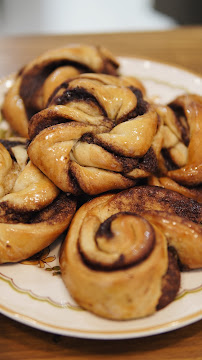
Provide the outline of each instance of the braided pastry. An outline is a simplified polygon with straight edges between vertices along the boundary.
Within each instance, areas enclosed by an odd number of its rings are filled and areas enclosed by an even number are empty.
[[[192,94],[190,95],[181,95],[174,100],[166,107],[158,108],[157,110],[164,123],[163,129],[164,135],[164,141],[162,153],[164,162],[164,171],[168,177],[182,185],[189,186],[199,186],[202,182],[202,147],[201,143],[202,135],[202,96]]]
[[[61,85],[50,99],[48,107],[32,117],[29,126],[29,135],[31,142],[28,148],[28,153],[33,163],[63,191],[75,194],[82,192],[93,195],[114,189],[123,189],[135,185],[138,179],[144,178],[156,173],[158,166],[158,158],[162,144],[161,124],[155,110],[143,99],[144,90],[140,83],[132,77],[117,77],[100,74],[81,74],[81,75]]]
[[[27,137],[28,135],[28,123],[30,118],[33,114],[46,107],[46,104],[50,95],[57,86],[64,81],[83,72],[105,73],[109,74],[116,75],[119,64],[117,61],[108,50],[102,47],[98,47],[83,45],[72,46],[50,50],[35,59],[25,66],[17,75],[13,85],[6,95],[2,110],[5,118],[16,132],[22,136]]]
[[[187,121],[187,125],[189,129],[188,148],[188,157],[187,162],[184,166],[179,169],[169,171],[167,175],[174,180],[184,185],[190,186],[194,186],[202,184],[202,141],[201,143],[202,135],[202,96],[192,95],[178,97],[175,101],[174,101],[169,105],[175,112],[182,111],[182,117],[183,121]],[[186,143],[186,130],[185,132],[185,145]],[[186,129],[186,126],[183,128]]]
[[[100,316],[113,319],[127,319],[144,317],[151,314],[165,306],[174,299],[178,291],[180,283],[180,272],[176,258],[175,250],[183,267],[193,269],[202,267],[202,234],[200,225],[202,208],[200,204],[177,193],[166,189],[147,186],[139,186],[114,194],[106,194],[96,198],[85,204],[79,209],[74,218],[62,247],[60,261],[63,280],[74,299],[84,308]]]
[[[58,188],[37,169],[27,157],[26,142],[23,138],[11,138],[13,139],[0,140],[0,263],[21,261],[33,255],[52,243],[67,227],[75,211],[76,203],[74,199],[60,192]]]
[[[202,150],[201,146],[202,132],[202,97],[197,95],[183,95],[178,97],[167,106],[157,106],[157,112],[160,117],[163,124],[162,128],[163,136],[163,143],[161,153],[159,157],[159,172],[158,176],[152,176],[148,178],[148,184],[151,185],[160,186],[180,193],[199,202],[202,202],[202,189],[201,185],[202,181],[202,172],[201,168],[202,164]]]

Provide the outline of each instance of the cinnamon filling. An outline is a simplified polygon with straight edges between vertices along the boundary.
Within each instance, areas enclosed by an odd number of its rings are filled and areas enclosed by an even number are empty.
[[[179,129],[181,133],[182,139],[185,145],[188,146],[190,141],[190,131],[189,126],[186,119],[185,113],[182,107],[174,103],[170,103],[168,106],[173,110],[176,116],[176,125],[178,129]]]
[[[31,71],[22,75],[22,80],[20,90],[20,95],[24,102],[26,107],[32,107],[32,101],[34,96],[39,89],[40,89],[44,82],[47,77],[57,68],[63,66],[73,66],[75,67],[82,72],[91,72],[93,71],[86,66],[85,66],[79,63],[63,59],[64,60],[56,61],[51,62],[53,63],[48,64],[42,68],[40,68],[37,64],[33,69],[32,67]]]
[[[167,170],[169,171],[178,169],[179,167],[178,165],[174,163],[170,155],[169,149],[163,148],[161,150],[162,157],[163,155],[164,163],[165,165]]]
[[[129,87],[129,88],[135,95],[137,99],[137,105],[133,113],[131,113],[130,118],[135,118],[135,117],[143,115],[148,111],[149,105],[143,98],[143,95],[140,89],[136,88],[132,86]]]
[[[124,203],[131,202],[131,198],[135,199],[134,200],[131,205],[131,211],[139,213],[149,210],[156,210],[172,212],[172,213],[185,218],[196,223],[200,223],[202,220],[202,205],[196,201],[192,199],[186,197],[177,192],[171,190],[153,186],[145,185],[147,186],[139,186],[122,192],[116,200],[116,207],[120,209],[122,202],[122,196],[125,200]]]
[[[78,250],[84,263],[93,270],[98,271],[114,271],[122,269],[126,269],[136,265],[145,260],[151,253],[155,244],[155,234],[153,228],[149,223],[149,222],[140,216],[130,212],[121,212],[111,216],[100,225],[97,231],[94,235],[94,240],[96,248],[96,252],[93,257],[88,251],[88,247],[84,249],[80,240],[78,243]],[[122,234],[123,229],[127,230],[125,234]],[[101,257],[98,253],[102,253]],[[105,262],[105,255],[107,260]]]
[[[69,90],[68,89],[63,92],[63,94],[57,97],[57,96],[54,98],[52,104],[59,105],[65,105],[73,101],[84,101],[88,103],[93,103],[98,107],[101,109],[103,116],[107,116],[106,112],[94,96],[83,88],[79,87],[76,87],[76,88]]]
[[[156,310],[160,310],[165,307],[175,299],[177,294],[179,290],[181,277],[180,271],[178,263],[178,259],[177,254],[174,248],[170,247],[168,249],[168,268],[166,274],[163,276],[162,281],[162,294],[160,298]]]
[[[13,147],[21,145],[25,148],[28,146],[28,142],[27,141],[25,142],[19,140],[5,139],[0,139],[0,143],[6,148],[10,155],[12,159],[12,160],[16,161],[16,159],[12,149]],[[27,163],[28,161],[30,159],[27,159]]]
[[[74,209],[75,203],[74,196],[68,196],[68,202],[67,199],[67,195],[64,193],[60,193],[56,199],[50,204],[40,211],[27,211],[26,208],[22,209],[16,209],[12,207],[5,201],[0,203],[0,223],[19,223],[31,224],[43,222],[49,222],[47,223],[55,222],[67,215],[67,213],[71,213]]]
[[[89,144],[94,144],[104,148],[105,149],[115,157],[118,162],[122,165],[123,169],[123,174],[127,173],[136,168],[145,170],[150,172],[154,174],[157,173],[158,169],[158,161],[156,155],[154,151],[151,146],[150,148],[145,155],[141,158],[131,158],[122,156],[116,153],[112,146],[107,146],[107,144],[103,144],[99,139],[95,138],[93,134],[91,133],[85,133],[80,139],[81,142],[86,142]]]

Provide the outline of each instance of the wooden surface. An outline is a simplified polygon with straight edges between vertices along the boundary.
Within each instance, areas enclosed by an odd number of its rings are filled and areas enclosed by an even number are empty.
[[[202,360],[202,322],[198,322],[187,327],[162,335],[158,335],[150,337],[137,339],[105,341],[103,340],[93,340],[79,339],[49,334],[38,330],[32,329],[4,317],[0,315],[0,359],[3,360],[46,360],[61,360],[65,359],[72,360],[76,360],[80,359],[85,360],[95,360],[99,359],[108,360],[115,360],[120,359],[127,360],[131,359],[146,360],[186,360],[191,359],[198,360]]]
[[[0,38],[0,76],[8,74],[19,69],[35,56],[39,55],[44,51],[48,49],[66,45],[70,43],[77,43],[96,44],[105,46],[110,49],[114,55],[131,56],[139,56],[171,63],[186,67],[202,74],[202,27],[186,27],[162,32],[148,32],[126,33],[107,34],[85,35],[79,35],[65,36],[67,35],[53,36],[11,37]]]
[[[124,359],[177,360],[193,359],[202,360],[202,321],[168,333],[139,339],[104,341],[80,339],[50,334],[21,324],[0,314],[0,360],[15,359],[50,359],[87,359]],[[162,32],[152,32],[88,35],[15,37],[0,38],[0,77],[8,74],[17,70],[37,55],[48,49],[71,43],[77,43],[98,44],[107,47],[114,55],[131,56],[140,56],[182,66],[202,74],[202,27],[190,27]]]

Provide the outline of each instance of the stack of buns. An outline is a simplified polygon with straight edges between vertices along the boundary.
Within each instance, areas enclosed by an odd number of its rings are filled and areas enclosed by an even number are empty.
[[[166,306],[174,300],[180,287],[180,272],[187,270],[202,268],[202,233],[201,229],[202,205],[202,147],[202,96],[191,94],[180,95],[167,105],[156,104],[149,99],[145,88],[140,80],[132,76],[124,76],[119,73],[119,62],[106,48],[84,45],[77,45],[48,51],[32,61],[19,71],[5,96],[1,113],[13,130],[15,137],[0,140],[0,263],[22,261],[46,247],[66,230],[67,234],[61,248],[60,263],[63,280],[69,292],[80,306],[102,317],[120,320],[138,318],[150,315]]]

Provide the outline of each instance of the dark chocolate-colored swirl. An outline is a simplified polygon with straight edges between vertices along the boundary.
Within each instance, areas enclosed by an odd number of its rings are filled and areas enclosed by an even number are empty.
[[[22,79],[20,87],[20,95],[24,103],[27,110],[32,109],[35,113],[38,109],[34,109],[35,102],[34,98],[37,94],[45,81],[50,74],[54,72],[54,70],[66,66],[75,68],[81,73],[88,73],[92,72],[105,73],[116,75],[119,65],[115,58],[109,53],[111,52],[106,53],[105,49],[91,46],[74,46],[72,47],[63,48],[56,50],[54,49],[41,55],[41,56],[26,67],[25,68],[22,74]],[[97,57],[97,65],[95,65],[94,57]]]
[[[133,213],[127,212],[120,212],[110,217],[100,224],[97,230],[93,235],[90,228],[90,236],[89,233],[89,223],[84,223],[81,229],[78,245],[79,252],[85,264],[95,270],[102,271],[111,271],[118,270],[134,266],[145,260],[151,253],[155,244],[155,233],[151,224],[144,218]],[[95,224],[96,219],[89,219],[91,224],[91,220]],[[92,246],[92,241],[94,242]]]
[[[81,45],[80,44],[57,49],[52,49],[45,52],[28,63],[17,73],[12,86],[6,94],[2,108],[2,112],[5,118],[9,123],[14,131],[21,136],[28,137],[28,130],[29,122],[32,116],[41,110],[47,107],[48,100],[56,88],[62,83],[82,73],[97,73],[110,74],[114,76],[118,75],[119,62],[115,58],[106,48],[87,45]]]
[[[68,89],[64,91],[61,95],[55,97],[51,103],[49,104],[52,105],[65,105],[73,101],[75,102],[80,101],[91,102],[95,103],[96,106],[100,106],[100,107],[102,110],[103,116],[107,116],[107,115],[104,109],[99,103],[95,97],[91,93],[80,87],[76,87],[76,88],[68,90]]]
[[[20,95],[24,102],[27,109],[32,108],[33,112],[33,113],[37,111],[32,105],[33,99],[33,97],[41,87],[43,84],[46,78],[56,69],[63,66],[72,66],[77,68],[82,72],[90,72],[90,69],[88,67],[78,63],[79,62],[74,62],[67,60],[63,59],[65,60],[55,61],[53,62],[44,66],[44,68],[41,64],[41,67],[37,64],[22,76],[22,79],[20,89]]]
[[[75,205],[75,198],[72,196],[68,196],[64,193],[60,192],[58,196],[47,206],[42,209],[38,210],[27,210],[25,202],[24,208],[16,208],[7,202],[0,202],[0,223],[15,224],[19,223],[28,224],[33,224],[43,222],[49,223],[58,221],[61,217],[61,219],[66,216],[70,213],[74,211]]]
[[[74,77],[60,85],[49,99],[49,106],[32,117],[29,124],[29,136],[31,140],[28,150],[29,157],[36,166],[58,187],[63,191],[75,194],[82,193],[93,195],[116,189],[124,189],[135,185],[137,181],[157,172],[158,168],[158,158],[162,142],[161,125],[156,111],[144,98],[144,91],[141,85],[138,89],[137,79],[111,75],[86,73]],[[137,86],[133,86],[134,82]]]
[[[201,205],[177,193],[159,187],[139,186],[115,194],[107,194],[95,198],[83,205],[77,212],[71,225],[63,246],[60,261],[63,279],[70,293],[78,304],[84,308],[100,316],[119,320],[137,318],[150,315],[166,306],[175,299],[179,289],[181,264],[190,269],[200,269],[202,265],[202,232],[199,223],[201,216]]]
[[[21,141],[19,138],[15,139],[16,138],[11,138],[9,139],[0,139],[0,143],[9,151],[12,147],[20,145],[26,146],[26,140],[22,138]]]
[[[194,200],[182,195],[177,192],[167,189],[154,186],[138,186],[131,189],[121,192],[114,200],[115,204],[117,201],[117,206],[119,206],[119,211],[124,211],[125,206],[130,203],[130,211],[137,213],[141,213],[149,210],[156,210],[168,212],[174,214],[191,221],[198,223],[202,223],[202,204]]]
[[[18,161],[17,160],[14,153],[13,148],[17,147],[23,147],[21,148],[26,149],[28,145],[28,143],[26,139],[22,138],[17,138],[13,137],[13,138],[4,139],[0,139],[0,143],[6,148],[9,153],[11,157],[14,161]],[[28,156],[26,162],[28,162]]]
[[[129,87],[135,95],[137,99],[137,104],[136,108],[133,113],[131,117],[134,117],[143,115],[147,112],[149,107],[149,103],[143,98],[143,94],[141,90],[132,86],[130,87]]]
[[[184,110],[183,107],[175,103],[175,100],[168,105],[173,111],[174,111],[176,119],[176,126],[179,130],[181,134],[182,139],[185,145],[187,146],[189,145],[190,137],[190,129],[185,112],[185,108]]]
[[[31,161],[27,161],[26,141],[10,140],[8,139],[4,142],[0,142],[0,263],[13,262],[17,262],[25,259],[40,251],[51,244],[67,227],[76,209],[76,200],[73,196],[69,196],[61,191],[33,165]]]
[[[178,263],[178,259],[177,254],[174,248],[170,247],[168,249],[168,268],[166,273],[163,277],[162,282],[162,294],[159,300],[159,302],[157,306],[157,310],[160,310],[165,307],[175,299],[177,293],[178,293],[180,286],[181,278],[180,269]]]
[[[159,115],[164,123],[164,131],[163,148],[161,152],[161,159],[159,163],[161,171],[159,172],[161,176],[167,177],[173,181],[173,184],[169,183],[169,186],[174,189],[178,188],[181,192],[179,185],[185,187],[184,192],[186,191],[186,188],[193,188],[200,186],[202,183],[202,141],[202,96],[194,94],[184,94],[177,97],[167,106],[158,108]]]

